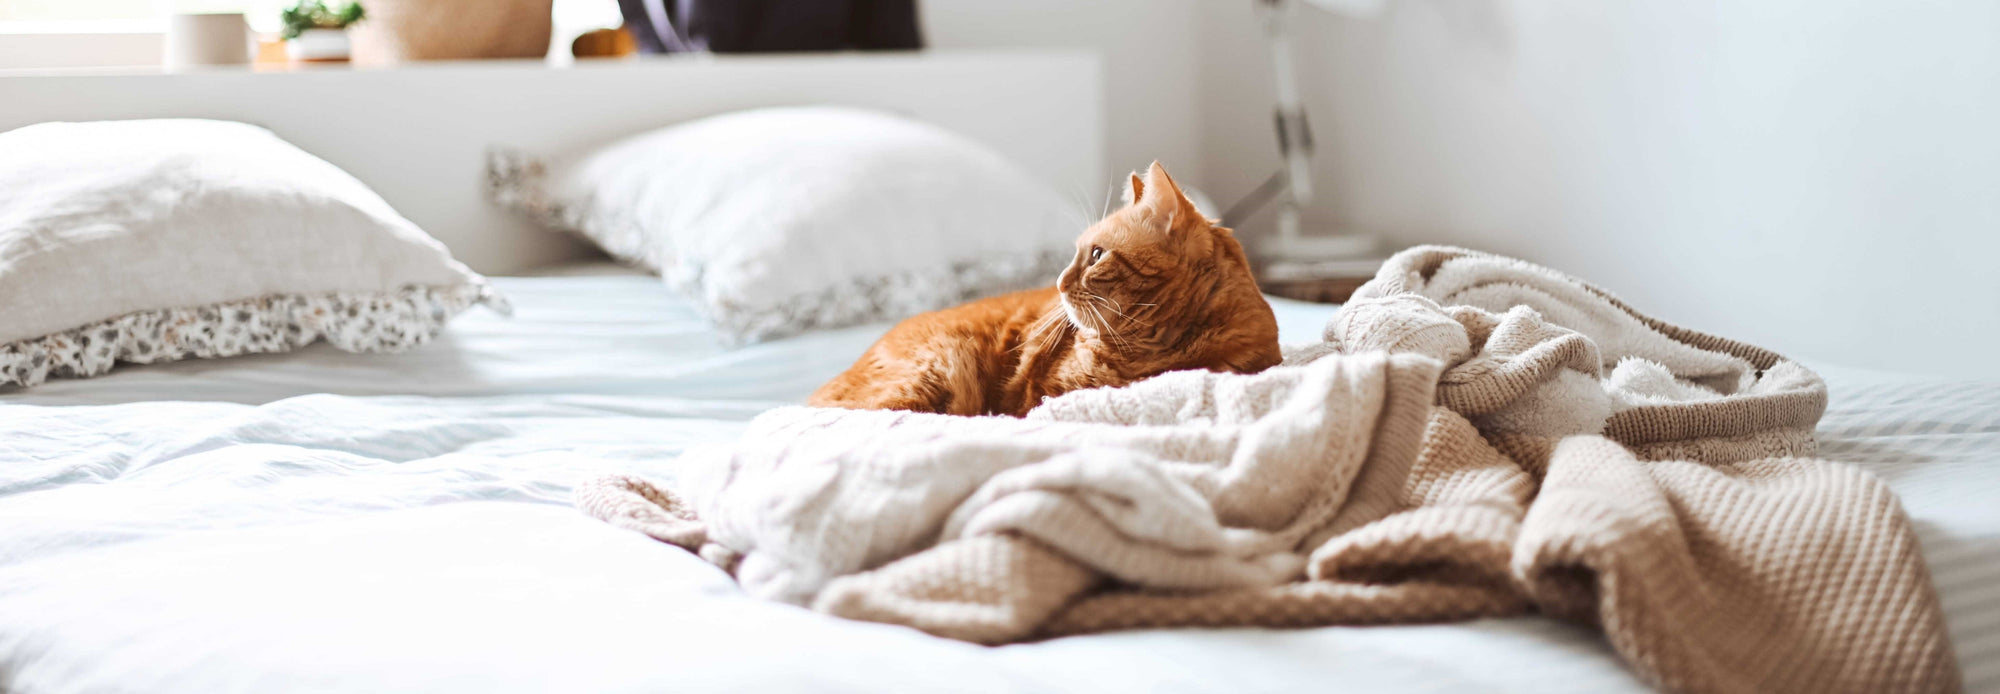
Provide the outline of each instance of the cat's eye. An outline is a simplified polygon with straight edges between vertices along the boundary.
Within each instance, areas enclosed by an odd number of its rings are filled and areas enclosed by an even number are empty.
[[[1101,247],[1093,246],[1090,252],[1089,259],[1089,263],[1093,264],[1099,260],[1103,255],[1104,251]]]

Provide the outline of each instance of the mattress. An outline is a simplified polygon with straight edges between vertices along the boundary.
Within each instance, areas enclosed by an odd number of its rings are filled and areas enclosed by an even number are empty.
[[[1147,631],[1077,637],[988,649],[896,627],[845,621],[743,596],[722,572],[683,551],[593,521],[568,508],[576,481],[615,470],[672,480],[674,456],[689,445],[732,439],[758,411],[801,399],[847,364],[887,327],[868,325],[728,350],[715,341],[693,308],[648,277],[595,273],[584,276],[496,279],[517,315],[466,314],[434,343],[404,355],[350,355],[319,346],[291,354],[124,368],[108,376],[0,393],[0,690],[11,692],[494,691],[636,691],[742,689],[790,691],[1290,691],[1309,686],[1358,691],[1643,691],[1591,630],[1536,617],[1423,626]],[[1834,396],[1821,430],[1825,455],[1861,465],[1890,481],[1917,523],[1971,690],[2000,692],[2000,414],[2000,386],[1822,367]],[[1333,307],[1274,300],[1286,342],[1312,341]]]

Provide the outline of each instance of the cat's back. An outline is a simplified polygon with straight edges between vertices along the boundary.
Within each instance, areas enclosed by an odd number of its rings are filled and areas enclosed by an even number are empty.
[[[940,411],[965,408],[974,393],[987,390],[978,384],[994,382],[996,375],[1014,355],[1013,347],[1021,336],[1056,305],[1057,287],[1049,286],[990,297],[910,317],[899,323],[867,350],[851,368],[816,391],[808,402],[813,406]],[[957,399],[960,408],[949,407]]]
[[[1008,349],[1019,334],[1046,313],[1057,302],[1057,288],[1051,286],[1005,294],[973,301],[953,307],[925,313],[904,320],[878,341],[870,351],[885,350],[893,353],[926,354],[934,350],[971,351],[975,354],[987,354]]]
[[[982,329],[1001,327],[1010,323],[1035,320],[1052,307],[1057,299],[1057,287],[1051,286],[1019,291],[973,301],[950,308],[919,315],[905,321],[905,323],[923,323],[922,319],[928,318],[938,327]]]

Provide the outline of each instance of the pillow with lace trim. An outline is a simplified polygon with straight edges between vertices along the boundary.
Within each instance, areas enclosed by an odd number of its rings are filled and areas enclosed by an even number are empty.
[[[398,351],[426,342],[452,317],[475,303],[505,308],[485,282],[358,180],[259,127],[233,122],[177,119],[35,124],[0,134],[0,389],[36,385],[51,377],[89,377],[105,373],[121,362],[144,363],[288,351],[322,339],[345,351]]]
[[[1073,241],[1087,223],[1082,210],[993,150],[947,130],[891,114],[845,107],[816,106],[757,109],[720,115],[645,132],[569,158],[546,160],[518,152],[496,151],[488,159],[488,190],[493,199],[559,230],[581,233],[619,260],[658,272],[670,287],[693,299],[727,342],[738,344],[872,321],[892,320],[990,295],[1051,284],[1074,255]]]

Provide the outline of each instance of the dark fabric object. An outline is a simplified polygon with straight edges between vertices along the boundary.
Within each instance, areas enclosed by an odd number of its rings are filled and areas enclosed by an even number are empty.
[[[917,17],[916,0],[618,0],[627,28],[637,40],[643,53],[663,53],[710,51],[719,53],[860,50],[909,50],[923,47]]]

